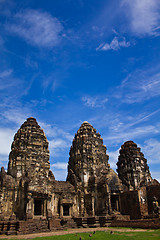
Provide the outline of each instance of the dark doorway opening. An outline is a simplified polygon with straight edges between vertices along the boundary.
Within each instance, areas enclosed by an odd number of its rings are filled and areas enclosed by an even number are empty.
[[[118,211],[119,211],[119,205],[118,196],[116,195],[112,195],[111,198],[111,202],[112,210],[115,211],[113,210]]]
[[[43,215],[43,200],[39,199],[34,199],[34,215]]]
[[[69,205],[63,205],[63,216],[69,216]]]

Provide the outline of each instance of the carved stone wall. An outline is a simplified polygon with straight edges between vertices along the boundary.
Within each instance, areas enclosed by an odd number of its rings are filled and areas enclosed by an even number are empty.
[[[121,182],[118,178],[117,174],[111,169],[108,163],[109,156],[106,153],[106,147],[103,143],[103,140],[100,135],[92,125],[87,122],[84,122],[79,129],[75,135],[70,151],[70,155],[68,167],[68,172],[67,181],[74,185],[77,192],[77,202],[79,214],[81,216],[87,216],[102,215],[111,214],[112,210],[111,205],[111,193],[119,193],[122,186]]]
[[[72,209],[75,208],[75,192],[73,187],[70,183],[56,181],[52,172],[50,169],[49,156],[48,142],[44,133],[38,124],[35,118],[30,117],[22,125],[15,135],[14,140],[11,147],[11,151],[9,157],[8,170],[7,174],[3,167],[0,174],[1,189],[0,187],[0,218],[4,216],[8,219],[15,217],[18,219],[32,219],[36,217],[46,218],[50,219],[54,216],[63,216],[63,211],[60,211],[60,207],[63,208],[63,205],[67,205],[72,217]]]
[[[127,141],[122,145],[120,150],[120,154],[118,158],[117,166],[118,166],[117,170],[119,178],[121,179],[123,184],[127,186],[129,190],[135,189],[141,187],[139,186],[144,186],[152,183],[152,180],[148,165],[147,166],[147,161],[144,157],[143,153],[142,153],[140,148],[132,141]]]
[[[0,181],[1,185],[0,190],[0,220],[11,219],[12,221],[15,217],[15,216],[14,212],[16,211],[16,206],[15,201],[16,203],[17,188],[16,183],[14,178],[6,173],[3,167],[1,168],[0,177]]]
[[[8,173],[9,174],[15,178],[19,178],[27,175],[28,177],[41,176],[48,176],[49,170],[50,168],[49,157],[48,142],[45,135],[43,131],[38,124],[36,120],[36,119],[31,117],[26,120],[22,125],[18,131],[15,135],[14,140],[12,144],[11,151],[9,156]]]
[[[70,151],[70,155],[68,169],[68,175],[67,180],[71,182],[72,184],[72,181],[79,181],[77,182],[84,184],[82,185],[88,184],[90,177],[98,177],[108,173],[109,169],[108,159],[109,159],[108,155],[106,153],[106,147],[103,143],[103,139],[101,137],[99,133],[97,133],[95,128],[90,124],[88,122],[84,122],[79,129],[75,135]],[[76,179],[73,180],[72,177]]]

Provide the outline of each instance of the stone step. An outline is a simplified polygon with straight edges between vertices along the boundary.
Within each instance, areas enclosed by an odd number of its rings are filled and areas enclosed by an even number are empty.
[[[17,235],[17,231],[8,231],[4,234],[9,235]]]

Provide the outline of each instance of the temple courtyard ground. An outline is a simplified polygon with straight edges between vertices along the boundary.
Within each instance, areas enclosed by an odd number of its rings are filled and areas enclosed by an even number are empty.
[[[101,240],[105,239],[112,240],[144,240],[142,239],[149,240],[159,240],[160,238],[160,229],[156,230],[148,229],[149,230],[143,229],[139,229],[119,228],[104,228],[100,227],[102,228],[92,228],[70,229],[45,233],[36,233],[32,234],[9,236],[5,236],[7,235],[0,236],[0,239],[34,239],[45,240],[43,239],[50,240]]]

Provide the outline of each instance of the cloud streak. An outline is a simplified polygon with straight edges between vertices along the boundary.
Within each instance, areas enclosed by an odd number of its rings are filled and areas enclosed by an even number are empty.
[[[141,70],[138,69],[131,73],[122,81],[121,85],[117,87],[118,94],[112,95],[116,97],[121,98],[123,103],[124,102],[130,104],[136,103],[148,100],[152,98],[156,97],[160,95],[160,90],[159,92],[160,86],[160,72],[157,72],[157,69]]]
[[[116,164],[118,160],[119,153],[119,149],[115,150],[117,151],[111,151],[107,153],[109,156],[109,161],[110,167],[114,169],[115,171],[116,169]]]
[[[85,106],[93,108],[98,108],[105,107],[105,105],[108,101],[108,98],[104,97],[106,98],[100,97],[93,97],[89,96],[85,96],[81,98],[83,99],[82,100]]]
[[[18,13],[13,17],[13,23],[7,24],[6,27],[8,31],[22,38],[28,43],[34,46],[41,47],[53,47],[59,44],[62,35],[61,35],[63,28],[62,24],[60,22],[57,18],[52,17],[51,15],[46,12],[44,12],[37,10],[28,9]]]
[[[11,144],[13,140],[14,133],[15,133],[13,129],[5,128],[0,128],[0,137],[1,135],[0,140],[0,155],[8,155],[11,149]]]
[[[159,141],[156,139],[153,138],[151,139],[146,140],[142,146],[141,145],[142,150],[145,154],[148,159],[149,159],[149,163],[152,164],[160,164],[160,141]]]
[[[148,126],[133,128],[135,129],[128,129],[130,128],[123,129],[117,133],[115,131],[115,133],[113,132],[112,134],[105,137],[104,136],[104,140],[116,142],[118,143],[119,142],[130,140],[137,138],[141,138],[145,136],[150,134],[154,135],[155,134],[159,134],[160,132],[160,128],[159,126],[155,126],[149,125]]]
[[[3,109],[3,110],[0,115],[2,116],[5,122],[8,122],[8,124],[13,123],[11,124],[16,124],[14,125],[18,127],[30,116],[32,116],[31,111],[29,108],[28,106],[28,108],[23,105],[18,106],[15,106],[14,104],[8,107],[4,106],[4,110],[3,107],[3,105],[1,109]],[[16,104],[16,102],[14,103]],[[17,104],[18,105],[18,102]]]
[[[17,83],[17,78],[16,80],[13,76],[13,70],[11,69],[7,69],[1,72],[0,73],[0,91],[8,89],[16,85]]]
[[[65,162],[57,162],[53,164],[52,163],[52,167],[56,169],[60,169],[65,170],[67,169],[67,163]]]
[[[66,180],[67,172],[67,164],[68,166],[67,162],[57,162],[53,164],[52,163],[51,168],[52,170],[55,176],[56,176],[56,180]]]
[[[124,36],[122,39],[121,39],[117,37],[114,37],[112,41],[110,42],[112,43],[103,43],[99,45],[100,46],[95,49],[98,51],[106,51],[110,50],[117,51],[121,48],[123,47],[124,48],[128,48],[130,46],[130,42],[127,42]]]

